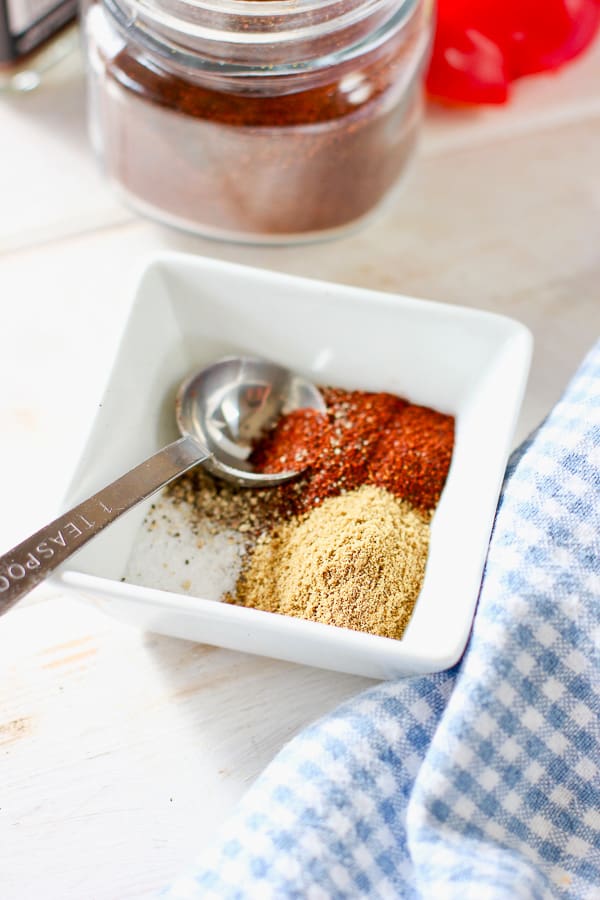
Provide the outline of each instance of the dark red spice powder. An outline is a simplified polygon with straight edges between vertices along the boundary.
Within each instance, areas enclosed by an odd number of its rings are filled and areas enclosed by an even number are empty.
[[[95,34],[96,18],[87,20],[95,63],[90,70],[101,136],[100,147],[106,172],[143,211],[173,224],[215,235],[294,235],[341,228],[369,213],[396,183],[413,150],[420,121],[422,94],[420,74],[428,25],[426,4],[419,4],[407,22],[360,55],[337,63],[335,53],[353,43],[349,21],[340,33],[332,26],[317,45],[307,39],[305,64],[314,59],[330,59],[332,64],[305,69],[304,63],[290,74],[276,75],[277,66],[290,63],[281,50],[281,58],[269,59],[279,45],[266,46],[259,75],[249,63],[246,75],[228,76],[229,41],[225,32],[211,53],[223,53],[223,73],[210,73],[184,64],[158,39],[150,51],[133,25],[126,46],[113,57],[102,27]],[[332,24],[340,13],[333,11],[344,4],[332,4]],[[326,15],[314,4],[317,21]],[[205,11],[198,10],[200,26]]]
[[[437,505],[448,474],[454,443],[454,418],[427,407],[416,405],[386,392],[375,393],[328,388],[321,388],[327,407],[327,417],[309,410],[283,417],[274,429],[256,447],[251,459],[256,468],[265,472],[284,471],[304,463],[307,467],[300,480],[278,488],[278,507],[284,515],[300,514],[326,499],[365,484],[373,484],[384,488],[424,511],[432,510]]]
[[[327,449],[327,436],[328,420],[326,415],[312,409],[298,409],[280,418],[274,428],[263,436],[255,448],[251,457],[254,466],[260,471],[273,473],[291,470],[299,471],[306,467],[316,465]]]
[[[358,107],[348,93],[341,90],[339,84],[343,73],[336,72],[335,79],[318,87],[273,95],[227,92],[187,81],[162,69],[152,69],[129,48],[122,51],[111,60],[107,60],[107,70],[112,78],[124,88],[155,104],[191,117],[230,126],[273,128],[308,125],[325,122],[355,114]],[[371,87],[367,102],[372,103],[393,84],[395,73],[389,53],[362,68],[361,76]]]

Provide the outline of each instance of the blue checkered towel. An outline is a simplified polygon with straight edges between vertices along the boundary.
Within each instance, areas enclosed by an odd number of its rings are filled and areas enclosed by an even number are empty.
[[[324,900],[361,897],[484,900],[600,897],[600,682],[598,652],[600,633],[600,344],[589,355],[561,401],[543,425],[511,458],[497,516],[472,636],[463,659],[452,671],[377,685],[311,726],[284,748],[252,788],[189,876],[181,878],[166,894],[169,900],[249,898],[253,900]]]

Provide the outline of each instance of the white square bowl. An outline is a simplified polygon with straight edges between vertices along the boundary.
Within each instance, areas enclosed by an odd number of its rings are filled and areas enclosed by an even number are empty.
[[[354,389],[391,392],[456,416],[456,442],[448,479],[432,523],[430,549],[423,587],[402,640],[395,640],[167,591],[121,582],[129,554],[151,500],[135,508],[94,540],[55,576],[62,584],[121,620],[151,631],[256,654],[378,678],[439,671],[456,663],[464,650],[472,622],[497,501],[530,363],[532,340],[527,328],[512,319],[476,310],[283,275],[197,257],[169,253],[156,258],[143,274],[105,395],[66,502],[67,508],[85,498],[175,437],[174,396],[177,385],[192,370],[227,354],[258,355],[279,362],[319,383]]]

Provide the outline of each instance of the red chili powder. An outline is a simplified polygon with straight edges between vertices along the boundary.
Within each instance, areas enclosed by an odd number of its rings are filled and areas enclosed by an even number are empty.
[[[314,409],[299,409],[281,417],[274,428],[261,438],[252,453],[251,460],[256,469],[265,473],[274,473],[292,470],[300,471],[306,467],[317,465],[319,458],[326,453],[328,420],[326,415]]]
[[[276,426],[256,447],[251,459],[258,470],[265,472],[283,471],[301,465],[308,466],[300,479],[279,488],[280,508],[288,514],[301,513],[319,504],[323,500],[364,484],[374,484],[386,489],[425,512],[437,505],[448,474],[454,443],[454,418],[387,393],[373,393],[332,388],[321,388],[327,407],[327,416],[306,409],[283,417]]]

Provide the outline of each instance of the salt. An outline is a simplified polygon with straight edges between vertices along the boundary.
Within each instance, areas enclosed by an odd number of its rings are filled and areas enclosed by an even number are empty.
[[[230,529],[215,530],[208,522],[196,519],[192,523],[184,505],[176,505],[170,497],[161,495],[141,527],[134,541],[126,567],[124,581],[142,586],[175,592],[215,601],[220,600],[224,594],[233,591],[239,576],[245,551],[245,543],[242,535]]]

